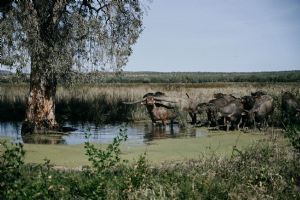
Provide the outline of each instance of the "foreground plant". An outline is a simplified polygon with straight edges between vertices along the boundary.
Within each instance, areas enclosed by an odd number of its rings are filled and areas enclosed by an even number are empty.
[[[5,199],[2,197],[10,196],[14,195],[19,192],[20,185],[21,187],[22,185],[22,178],[21,169],[24,165],[24,158],[25,152],[21,143],[16,144],[8,145],[6,141],[2,141],[4,142],[0,142],[0,156],[1,154],[0,161],[0,199]]]
[[[121,153],[120,147],[121,143],[126,141],[128,137],[127,134],[127,129],[122,129],[121,127],[119,134],[114,138],[112,143],[108,145],[106,149],[98,148],[96,148],[93,144],[89,142],[85,142],[84,148],[85,148],[88,159],[91,163],[91,165],[92,169],[98,173],[100,173],[104,171],[105,170],[110,169],[120,163],[121,161],[120,155]],[[122,160],[122,162],[127,162],[126,160]]]
[[[300,153],[300,125],[298,124],[291,124],[287,126],[285,131],[285,135],[289,140],[295,149]]]

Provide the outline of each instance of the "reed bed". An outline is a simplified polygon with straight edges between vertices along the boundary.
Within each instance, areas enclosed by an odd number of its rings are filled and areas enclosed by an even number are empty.
[[[229,83],[225,82],[219,82],[217,83],[197,83],[193,84],[175,83],[168,84],[164,83],[157,84],[153,83],[145,84],[123,84],[119,83],[111,84],[83,84],[70,87],[59,86],[57,89],[56,100],[56,113],[59,121],[88,121],[98,123],[113,123],[121,121],[132,121],[149,119],[145,107],[138,104],[134,105],[125,105],[121,102],[128,101],[132,101],[141,100],[143,95],[149,92],[154,92],[158,91],[165,92],[168,96],[181,97],[186,97],[186,93],[192,98],[196,99],[199,103],[206,102],[213,98],[213,94],[220,92],[233,95],[237,97],[248,95],[252,92],[259,90],[265,91],[272,96],[275,100],[276,109],[273,115],[275,119],[279,119],[281,114],[280,111],[281,93],[285,91],[291,91],[295,94],[300,94],[299,82],[289,83],[267,83],[233,82]],[[28,94],[29,88],[26,84],[13,85],[9,84],[2,84],[0,87],[0,121],[10,121],[23,120],[25,113],[26,98]]]

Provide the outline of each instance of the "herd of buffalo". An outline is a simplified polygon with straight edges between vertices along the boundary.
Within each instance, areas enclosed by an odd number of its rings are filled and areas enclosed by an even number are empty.
[[[153,124],[154,124],[160,120],[164,126],[170,121],[171,125],[175,119],[180,117],[181,113],[188,113],[192,120],[191,123],[204,125],[205,124],[211,127],[224,127],[227,131],[230,129],[251,128],[260,128],[268,126],[271,121],[271,116],[273,113],[275,107],[273,98],[263,91],[252,92],[251,95],[238,98],[230,94],[226,94],[220,93],[214,94],[214,98],[207,102],[201,103],[198,102],[194,99],[190,98],[188,94],[182,98],[168,96],[163,92],[148,93],[144,95],[142,100],[131,102],[123,102],[126,104],[133,104],[140,103],[145,105],[149,114]],[[291,121],[298,122],[300,121],[300,101],[291,92],[284,92],[281,99],[282,119],[287,119]],[[204,120],[197,121],[197,115],[201,114],[206,113],[208,119]]]

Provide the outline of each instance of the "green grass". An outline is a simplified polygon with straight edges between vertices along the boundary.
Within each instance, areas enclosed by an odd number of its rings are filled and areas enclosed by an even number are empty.
[[[257,141],[263,139],[267,139],[271,137],[261,133],[251,133],[231,132],[229,133],[219,131],[211,133],[207,136],[195,138],[166,139],[156,140],[149,145],[129,145],[123,144],[121,150],[121,157],[130,161],[134,161],[140,155],[146,152],[147,158],[152,163],[158,164],[165,161],[181,161],[189,159],[197,159],[202,156],[209,157],[215,154],[222,157],[226,157],[231,155],[234,146],[241,148],[247,147]],[[51,163],[55,165],[69,167],[76,167],[90,164],[89,163],[85,155],[84,145],[49,145],[25,144],[24,148],[27,152],[25,156],[25,162],[30,163],[43,163],[45,158],[51,160]],[[105,148],[106,145],[97,144],[96,146]]]
[[[179,160],[179,161],[191,159],[197,159],[203,156],[207,158],[212,156],[212,154],[216,154],[217,156],[226,157],[231,155],[233,148],[233,146],[237,146],[239,148],[244,148],[252,144],[256,141],[267,138],[267,136],[260,134],[246,134],[238,132],[230,133],[220,132],[218,133],[214,133],[207,136],[196,138],[172,139],[160,140],[153,142],[153,144],[145,148],[135,148],[130,151],[130,149],[125,151],[124,153],[128,153],[129,158],[136,157],[144,151],[147,153],[147,157],[152,163],[156,163],[164,161],[170,161]]]

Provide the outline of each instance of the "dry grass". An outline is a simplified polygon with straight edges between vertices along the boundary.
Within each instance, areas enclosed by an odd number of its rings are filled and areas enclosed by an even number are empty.
[[[134,100],[141,99],[144,94],[150,92],[160,91],[165,92],[168,96],[182,97],[186,97],[186,92],[191,97],[195,98],[199,100],[199,102],[203,102],[207,101],[212,98],[214,93],[223,92],[221,93],[231,94],[237,97],[248,95],[252,92],[259,90],[263,90],[270,94],[275,96],[279,96],[282,91],[298,90],[298,94],[300,91],[299,83],[229,83],[214,83],[192,84],[181,84],[173,83],[171,84],[116,84],[94,85],[75,86],[69,89],[65,89],[64,87],[59,87],[57,93],[58,100],[62,98],[71,98],[71,97],[88,99],[90,98],[94,98],[101,95],[105,95],[108,100],[113,101],[116,99],[123,99]]]
[[[84,104],[86,110],[89,106],[90,108],[90,118],[93,119],[94,113],[104,109],[104,112],[96,115],[106,116],[112,113],[129,112],[131,113],[126,114],[127,118],[134,120],[143,120],[148,118],[145,108],[139,105],[132,106],[131,108],[125,107],[120,103],[123,101],[133,101],[140,100],[145,93],[160,91],[165,92],[168,96],[181,97],[186,97],[186,93],[188,93],[190,97],[196,99],[199,103],[206,102],[213,98],[213,94],[220,92],[233,95],[237,97],[248,95],[252,92],[259,90],[263,90],[274,97],[276,105],[275,116],[280,116],[279,106],[280,108],[281,93],[284,91],[293,91],[293,93],[300,94],[300,90],[299,83],[254,83],[240,82],[228,83],[219,82],[217,83],[206,83],[184,84],[180,83],[164,84],[145,84],[122,84],[118,83],[112,84],[82,85],[77,85],[70,87],[59,86],[57,89],[57,108],[59,108],[60,101],[64,103],[60,106],[64,108],[67,105],[76,105],[77,108]],[[29,89],[28,85],[0,85],[0,103],[6,106],[5,102],[21,104],[25,105],[26,99]],[[66,111],[63,110],[56,113],[64,115]],[[77,114],[75,113],[71,113],[68,116]],[[71,106],[69,110],[74,110]],[[10,110],[9,113],[14,112]]]

